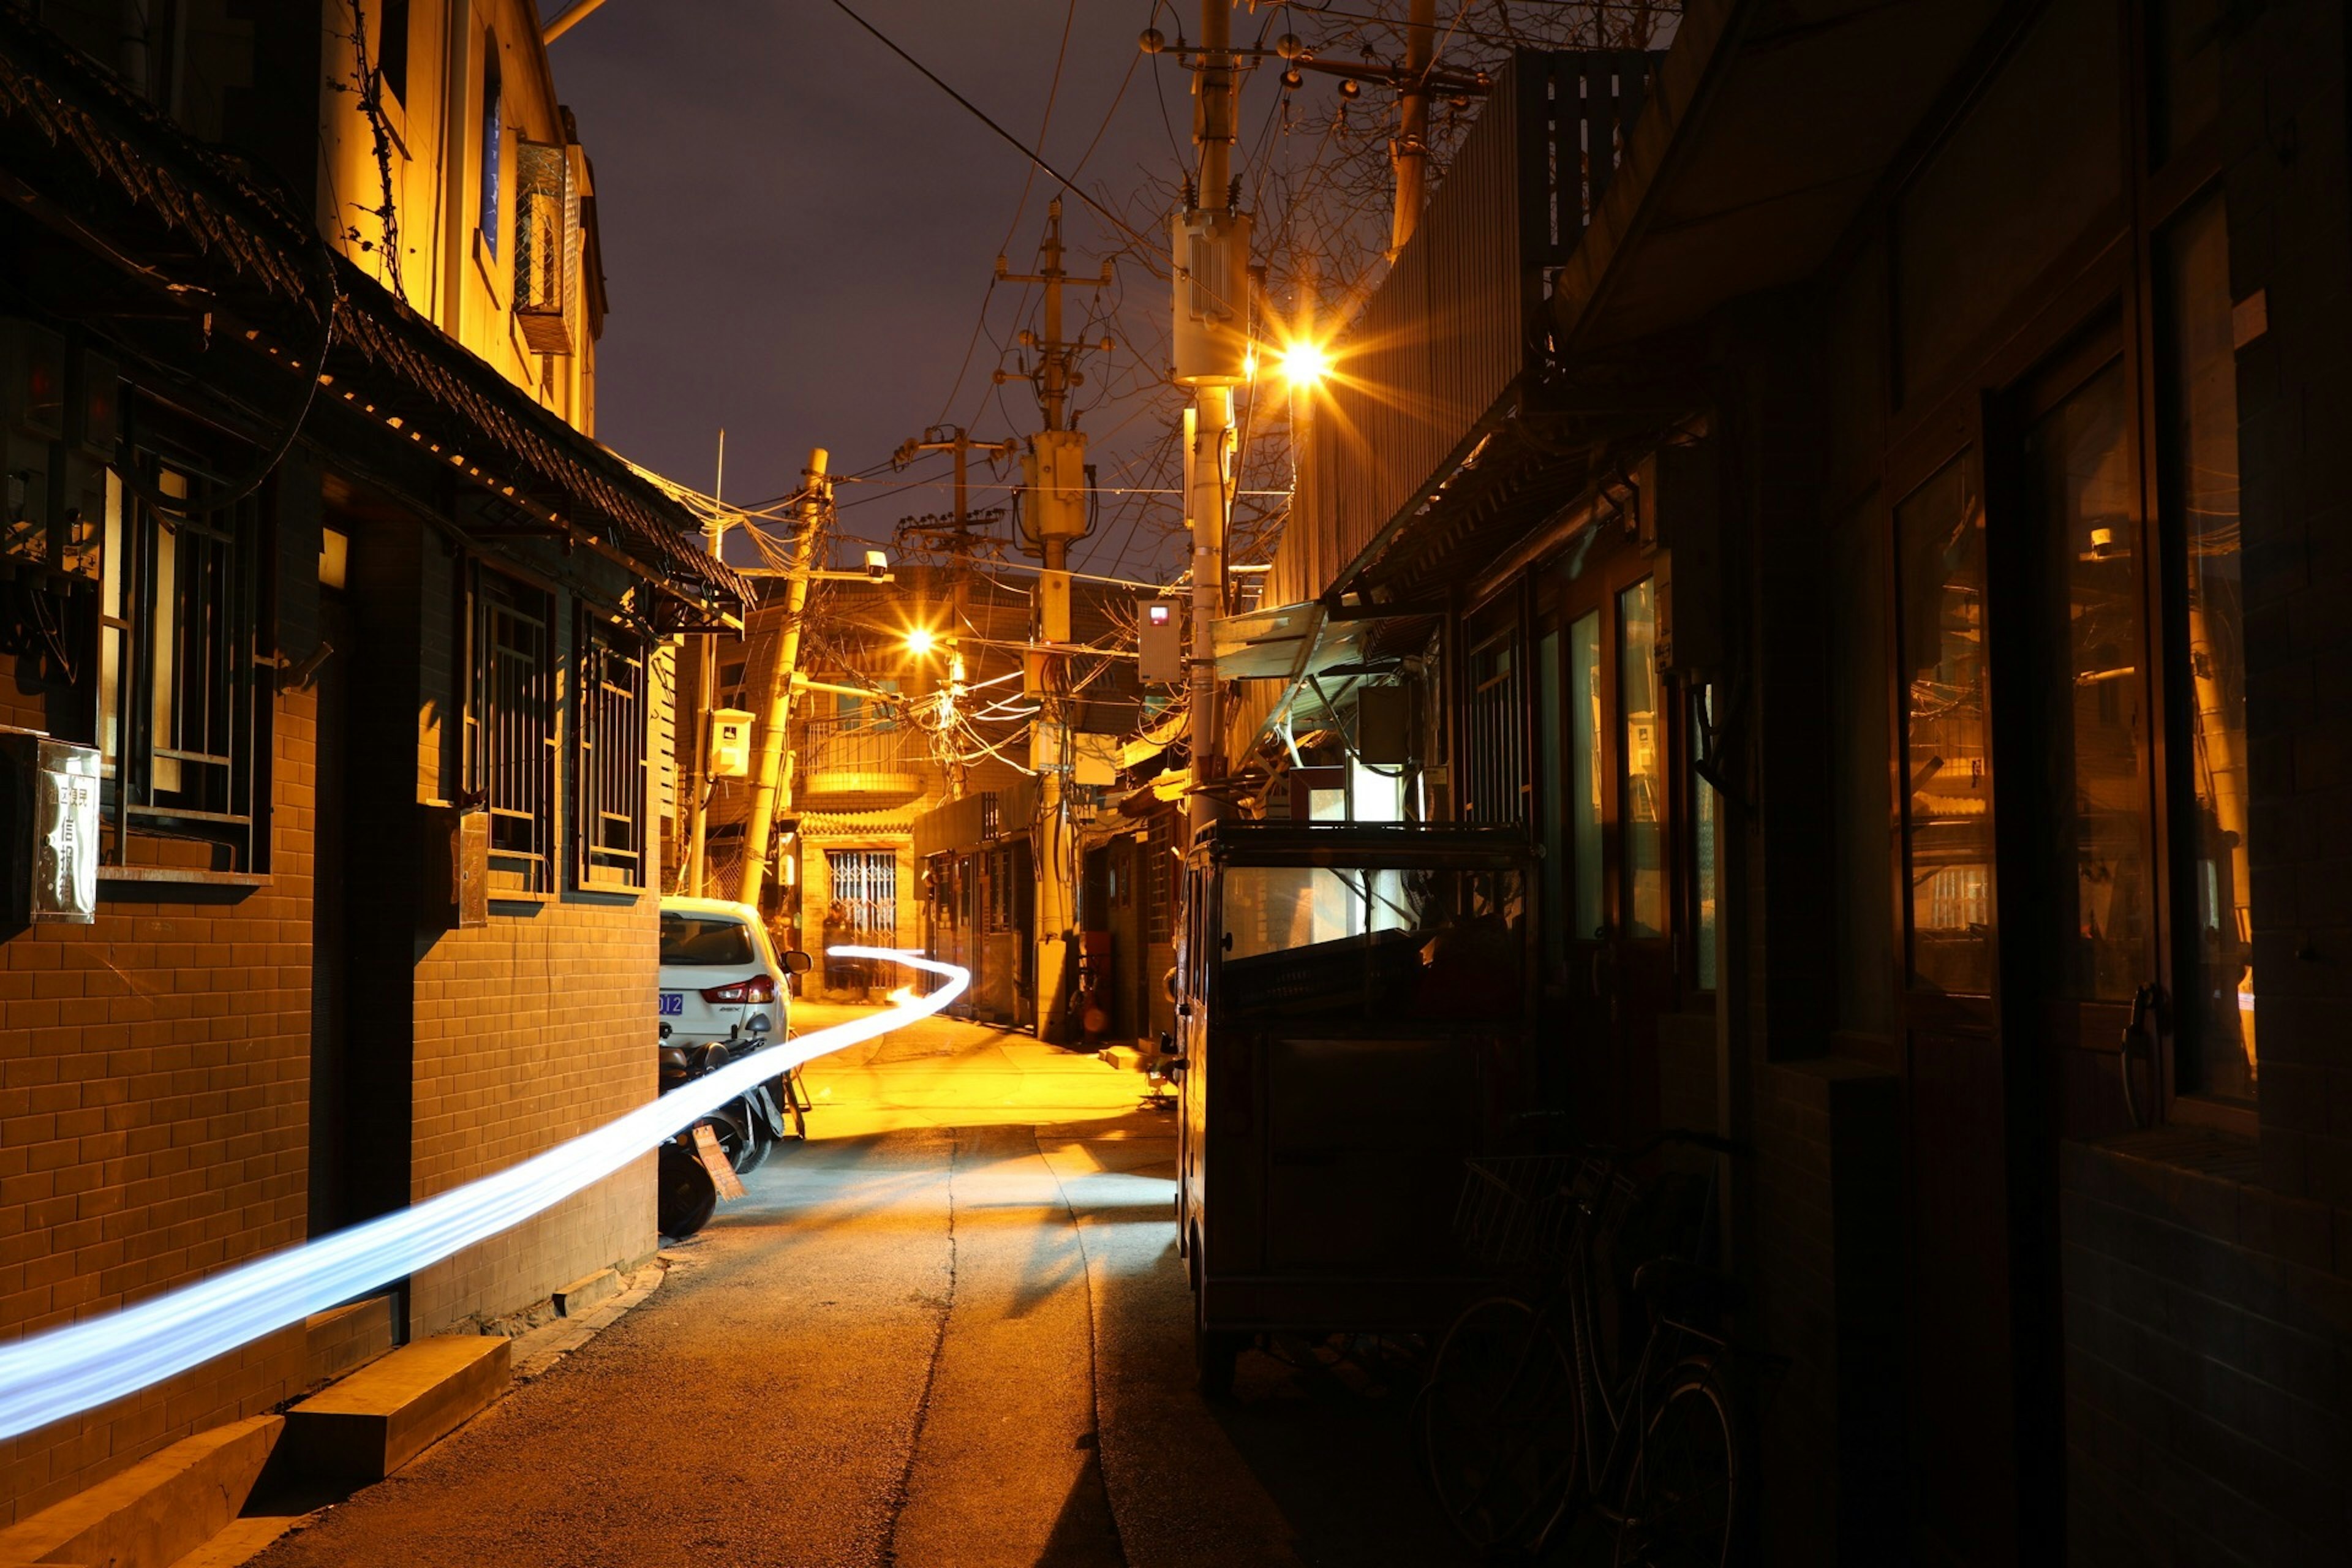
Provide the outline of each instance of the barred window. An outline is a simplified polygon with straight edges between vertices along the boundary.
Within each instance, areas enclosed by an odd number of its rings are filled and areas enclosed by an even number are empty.
[[[1472,649],[1470,663],[1471,689],[1468,701],[1465,805],[1470,821],[1481,823],[1524,822],[1526,781],[1524,721],[1516,655],[1516,627],[1507,627]]]
[[[1174,813],[1164,811],[1150,817],[1141,849],[1146,858],[1143,879],[1146,895],[1146,941],[1156,944],[1171,941],[1173,910],[1175,895]]]
[[[481,799],[489,815],[491,892],[551,892],[555,737],[551,673],[549,595],[475,563],[469,568],[467,621],[470,643],[465,732],[465,789]]]
[[[643,889],[647,886],[646,807],[647,788],[646,742],[646,663],[644,645],[624,631],[583,610],[577,644],[577,727],[579,737],[577,805],[578,879],[583,888]]]
[[[173,501],[207,487],[192,467],[152,458],[142,461],[136,489],[111,469],[107,473],[100,576],[99,718],[105,864],[250,873],[267,870],[266,769],[268,704],[251,657],[259,626],[259,503],[250,497],[221,510],[184,512],[143,499],[141,490]]]

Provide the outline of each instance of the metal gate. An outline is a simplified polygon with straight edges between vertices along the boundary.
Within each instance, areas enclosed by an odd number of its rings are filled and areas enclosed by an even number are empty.
[[[848,940],[865,945],[897,946],[898,870],[896,851],[885,850],[827,851],[831,900],[839,906]]]

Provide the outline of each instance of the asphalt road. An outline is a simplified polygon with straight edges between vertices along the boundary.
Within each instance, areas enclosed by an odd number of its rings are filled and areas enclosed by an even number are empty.
[[[1410,1375],[1298,1347],[1244,1357],[1235,1404],[1212,1407],[1191,1390],[1190,1300],[1170,1221],[1175,1145],[1171,1112],[1143,1106],[1138,1077],[1011,1033],[934,1021],[813,1067],[811,1143],[781,1151],[701,1235],[671,1249],[663,1287],[608,1329],[383,1483],[325,1512],[254,1561],[261,1568],[320,1564],[510,1565],[782,1564],[979,1568],[1423,1568],[1462,1561],[1412,1473],[1403,1436]],[[803,1005],[794,1023],[803,1029],[845,1013]]]

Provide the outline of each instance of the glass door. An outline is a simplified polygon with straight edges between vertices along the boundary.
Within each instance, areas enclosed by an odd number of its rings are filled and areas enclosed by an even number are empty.
[[[1597,1139],[1625,1139],[1654,1127],[1659,1114],[1657,1022],[1674,1000],[1677,889],[1672,754],[1678,744],[1668,689],[1655,665],[1658,606],[1649,560],[1614,530],[1584,548],[1551,586],[1552,616],[1537,638],[1538,742],[1543,753],[1538,782],[1546,847],[1547,949],[1566,1026],[1570,1107],[1580,1131]]]

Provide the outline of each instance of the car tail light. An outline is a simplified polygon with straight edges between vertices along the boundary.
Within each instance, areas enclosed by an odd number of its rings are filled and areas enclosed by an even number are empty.
[[[771,1004],[776,1000],[777,991],[772,976],[762,974],[737,984],[703,990],[701,994],[705,1001],[714,1005],[723,1005]]]

